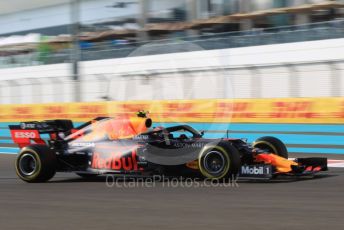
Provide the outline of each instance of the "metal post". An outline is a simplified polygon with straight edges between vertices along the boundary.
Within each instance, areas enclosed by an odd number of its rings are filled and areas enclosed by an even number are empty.
[[[72,37],[72,42],[73,44],[71,53],[72,73],[72,78],[74,85],[74,101],[76,102],[80,102],[81,100],[81,83],[79,73],[80,50],[79,44],[79,40],[78,38],[80,26],[79,25],[79,6],[80,0],[69,0],[71,1],[70,10],[71,24],[70,29],[70,33]]]
[[[197,8],[197,12],[199,12],[196,14],[200,16],[197,18],[209,18],[211,16],[212,10],[211,5],[211,1],[209,0],[202,0],[197,2],[199,2],[199,4]]]
[[[251,11],[251,1],[245,0],[239,0],[239,9],[240,13],[246,13]],[[248,30],[252,29],[253,25],[253,23],[252,19],[242,19],[240,23],[240,29],[243,30]]]
[[[137,21],[141,29],[142,30],[138,30],[138,34],[137,34],[141,42],[142,41],[146,41],[150,38],[149,37],[146,31],[144,31],[144,28],[147,23],[148,14],[149,10],[149,1],[151,0],[139,0],[139,9],[140,13],[138,15]]]
[[[310,17],[310,13],[299,13],[295,14],[295,24],[298,25],[307,24],[311,22]],[[294,0],[292,6],[297,6],[305,4],[309,4],[309,1],[307,0]]]
[[[237,12],[236,8],[235,10],[231,9],[231,2],[233,1],[229,0],[222,0],[222,10],[221,15],[228,15],[232,13],[236,13]]]
[[[195,0],[186,0],[187,10],[187,20],[190,22],[198,18],[197,11],[197,1]],[[188,30],[189,35],[197,35],[197,31],[193,30]]]

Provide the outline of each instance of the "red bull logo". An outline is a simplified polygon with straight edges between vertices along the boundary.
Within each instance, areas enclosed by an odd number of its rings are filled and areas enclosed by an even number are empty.
[[[138,167],[137,160],[137,155],[135,150],[133,150],[130,154],[126,154],[124,157],[122,153],[111,153],[109,157],[102,157],[103,154],[98,153],[94,153],[93,155],[91,167],[95,169],[105,169],[116,170],[133,171],[142,170],[142,169]]]

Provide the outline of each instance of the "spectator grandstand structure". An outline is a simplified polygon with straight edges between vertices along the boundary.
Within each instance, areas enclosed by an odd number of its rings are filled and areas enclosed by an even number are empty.
[[[24,103],[73,101],[73,85],[81,85],[80,92],[84,94],[82,101],[106,100],[147,99],[210,98],[233,97],[241,98],[341,96],[344,88],[341,78],[341,58],[344,29],[344,1],[260,0],[253,1],[239,0],[113,0],[83,1],[71,0],[35,1],[35,4],[14,0],[12,6],[1,5],[0,16],[2,26],[0,30],[0,83],[1,103]],[[74,82],[75,76],[69,63],[80,61],[78,71],[81,81]],[[205,93],[207,85],[203,79],[213,80],[213,90]],[[140,65],[142,58],[152,61],[149,65]],[[317,90],[305,87],[309,82],[315,83]],[[178,93],[172,89],[170,85],[180,85]],[[171,65],[165,64],[172,60],[177,64]],[[153,93],[136,94],[136,91]],[[123,90],[128,89],[126,94],[119,93]],[[317,74],[316,80],[309,77]],[[67,92],[60,98],[61,91]],[[158,83],[164,78],[164,84]]]
[[[290,42],[336,38],[343,37],[343,24],[342,15],[344,4],[339,1],[318,1],[310,2],[273,0],[255,1],[201,0],[155,1],[151,0],[133,1],[111,1],[107,0],[97,1],[74,1],[79,3],[73,11],[69,1],[38,1],[37,5],[25,3],[20,7],[3,7],[0,17],[2,24],[0,32],[0,68],[68,62],[70,58],[73,41],[73,29],[77,27],[78,45],[82,51],[81,60],[95,60],[99,59],[125,57],[139,46],[153,41],[158,45],[161,40],[169,40],[171,44],[176,40],[192,41],[204,49],[217,49]],[[76,13],[79,26],[70,26]]]

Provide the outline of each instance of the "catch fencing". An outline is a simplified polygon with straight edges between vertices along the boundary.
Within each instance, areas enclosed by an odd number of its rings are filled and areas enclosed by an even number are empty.
[[[64,102],[72,102],[75,97],[75,84],[80,84],[80,92],[82,101],[116,101],[139,100],[158,100],[224,98],[287,98],[310,97],[339,97],[344,96],[344,81],[343,76],[344,60],[333,61],[293,63],[236,66],[228,67],[209,67],[166,70],[150,70],[120,73],[81,74],[81,82],[74,82],[70,76],[64,76],[40,78],[22,78],[0,81],[0,104],[18,104]]]

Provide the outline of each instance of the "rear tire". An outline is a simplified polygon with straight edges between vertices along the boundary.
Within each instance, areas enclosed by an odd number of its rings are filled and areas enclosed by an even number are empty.
[[[269,136],[265,136],[257,139],[252,145],[252,146],[256,148],[268,150],[268,151],[277,155],[284,158],[288,159],[288,153],[287,149],[285,145],[282,141],[277,138]]]
[[[16,172],[19,178],[25,181],[30,183],[45,182],[51,179],[55,175],[56,171],[56,165],[57,163],[56,154],[45,145],[31,145],[23,148],[20,152],[16,160],[15,165]]]
[[[237,149],[233,146],[225,142],[221,142],[216,145],[211,145],[205,146],[201,152],[199,157],[198,164],[201,173],[205,178],[217,180],[232,178],[230,177],[238,174],[241,164],[240,155]]]

